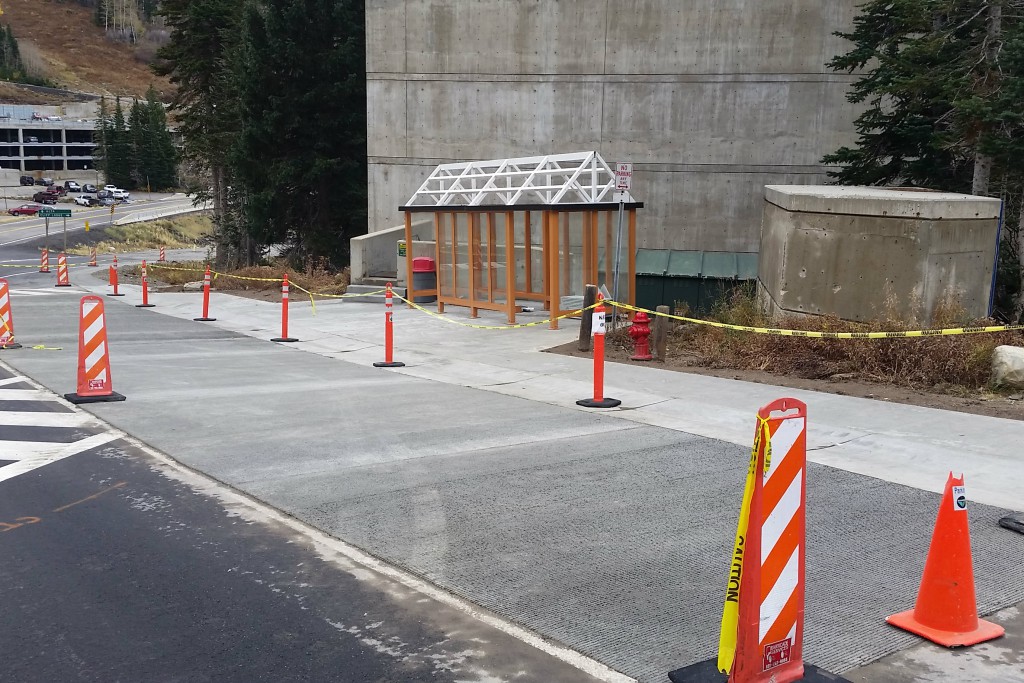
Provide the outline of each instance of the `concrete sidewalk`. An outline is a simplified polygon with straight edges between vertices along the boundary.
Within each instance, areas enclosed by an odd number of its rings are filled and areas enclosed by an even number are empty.
[[[590,396],[590,362],[536,351],[574,338],[574,324],[556,333],[541,327],[504,331],[463,328],[405,308],[396,311],[396,357],[409,365],[399,370],[379,370],[382,307],[341,301],[311,305],[293,300],[291,334],[303,341],[282,347],[263,340],[279,334],[279,305],[214,293],[211,311],[217,323],[194,323],[201,301],[198,294],[154,294],[155,310],[136,309],[138,289],[126,286],[122,301],[107,300],[115,389],[129,396],[125,404],[95,406],[94,413],[182,461],[493,611],[640,680],[663,682],[667,670],[710,656],[716,648],[721,596],[756,408],[786,394],[808,402],[810,416],[807,659],[841,673],[918,642],[884,625],[884,615],[912,606],[939,497],[948,469],[965,470],[972,501],[971,513],[979,607],[986,614],[1024,600],[1024,538],[994,525],[1004,508],[1020,507],[1024,470],[1014,453],[1024,431],[1018,422],[629,366],[609,365],[607,394],[623,400],[623,409],[597,414],[577,408],[574,400]],[[19,339],[64,348],[4,355],[2,359],[58,391],[70,391],[74,380],[77,297],[61,294],[15,298]],[[459,308],[445,317],[470,323]],[[473,322],[501,324],[497,316]]]

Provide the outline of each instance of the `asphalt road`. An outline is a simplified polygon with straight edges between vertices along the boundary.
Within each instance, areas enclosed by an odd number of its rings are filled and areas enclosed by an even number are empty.
[[[588,681],[596,680],[453,607],[433,599],[405,583],[349,561],[326,537],[300,530],[276,513],[177,466],[0,364],[0,601],[0,642],[4,643],[3,679],[22,683],[66,681],[222,682],[287,681],[395,682]]]
[[[173,195],[148,195],[143,199],[138,199],[129,204],[116,204],[112,215],[109,207],[86,208],[65,201],[49,208],[72,209],[72,218],[66,219],[66,227],[69,234],[84,230],[86,221],[97,227],[109,225],[113,221],[132,213],[159,208],[189,210],[192,206],[192,198],[169,198]],[[42,238],[47,234],[47,219],[32,217],[16,217],[8,215],[6,208],[0,216],[0,260],[4,260],[8,248]],[[49,234],[51,249],[61,249],[65,222],[63,218],[49,218]],[[34,204],[30,199],[6,197],[7,208],[14,208],[26,203]]]

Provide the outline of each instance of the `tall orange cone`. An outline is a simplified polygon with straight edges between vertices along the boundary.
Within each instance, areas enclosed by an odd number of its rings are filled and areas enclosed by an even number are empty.
[[[947,647],[969,646],[1003,636],[1005,631],[1001,626],[978,618],[967,512],[967,503],[963,474],[958,479],[950,472],[939,509],[916,603],[914,609],[887,617],[888,623]]]
[[[64,395],[65,399],[75,404],[101,402],[125,401],[125,396],[113,391],[109,358],[103,299],[92,294],[82,297],[80,304],[80,325],[77,382],[78,392]]]
[[[6,279],[0,279],[0,350],[10,349],[9,350],[22,348],[22,345],[15,341],[13,320],[8,283]]]

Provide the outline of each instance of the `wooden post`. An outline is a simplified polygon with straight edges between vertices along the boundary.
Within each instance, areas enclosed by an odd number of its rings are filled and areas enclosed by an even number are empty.
[[[655,318],[652,336],[656,360],[663,362],[666,360],[667,347],[667,335],[671,320],[659,314]],[[670,312],[669,306],[665,305],[659,305],[656,309],[658,313],[669,314]]]
[[[517,308],[516,293],[516,263],[514,237],[514,226],[515,214],[509,210],[505,215],[505,292],[507,308],[508,324],[515,324]]]
[[[589,352],[591,348],[591,338],[592,328],[593,308],[589,308],[597,301],[598,285],[586,284],[583,303],[584,311],[581,317],[581,321],[578,350],[582,352]]]

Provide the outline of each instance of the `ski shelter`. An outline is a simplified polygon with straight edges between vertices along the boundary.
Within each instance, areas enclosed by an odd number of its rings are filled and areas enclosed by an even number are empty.
[[[404,212],[408,300],[436,300],[438,313],[444,313],[446,305],[467,307],[474,318],[480,309],[506,312],[509,324],[514,324],[523,303],[539,303],[550,313],[552,329],[557,329],[559,318],[581,308],[586,284],[596,285],[614,294],[618,260],[618,298],[624,303],[635,303],[636,211],[644,207],[627,191],[617,193],[614,169],[595,151],[534,157],[440,164],[400,210]],[[415,288],[413,214],[432,214],[436,288]],[[417,244],[430,243],[417,225]]]

